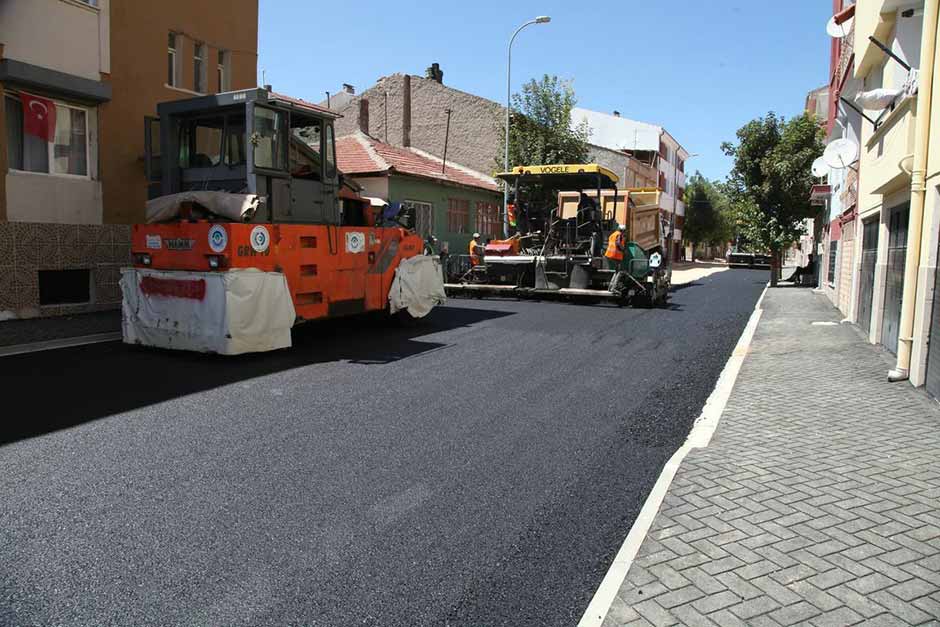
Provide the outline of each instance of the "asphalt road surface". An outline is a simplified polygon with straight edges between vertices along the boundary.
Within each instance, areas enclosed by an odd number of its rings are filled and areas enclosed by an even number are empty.
[[[733,269],[704,278],[674,292],[671,308],[650,310],[507,300],[452,300],[415,329],[398,329],[367,320],[331,322],[303,328],[291,350],[231,359],[103,344],[0,359],[5,402],[0,439],[0,625],[573,625],[580,618],[667,459],[682,444],[754,308],[767,273]]]

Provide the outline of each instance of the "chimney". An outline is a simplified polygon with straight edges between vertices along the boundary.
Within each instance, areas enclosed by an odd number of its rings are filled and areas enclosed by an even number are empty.
[[[344,83],[342,86],[343,91],[348,94],[353,95],[355,94],[355,89],[352,85]]]
[[[616,117],[620,117],[620,112],[616,110],[613,111],[613,116]]]
[[[431,64],[431,66],[426,69],[426,77],[442,85],[443,77],[443,72],[440,68],[439,63],[435,62]]]
[[[401,145],[404,147],[411,147],[411,116],[412,112],[411,107],[411,75],[405,74],[403,78],[402,123],[402,138]]]
[[[359,102],[359,129],[362,133],[369,134],[369,102],[367,98],[361,98]]]

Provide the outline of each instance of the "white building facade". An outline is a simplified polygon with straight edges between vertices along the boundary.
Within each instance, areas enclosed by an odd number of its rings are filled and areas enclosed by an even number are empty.
[[[617,112],[609,114],[576,107],[572,112],[572,126],[586,122],[590,129],[589,143],[611,150],[626,153],[641,161],[650,163],[658,172],[658,187],[660,191],[660,210],[673,226],[672,254],[676,259],[680,256],[685,215],[684,192],[686,185],[685,163],[689,157],[687,150],[663,127],[622,117]]]

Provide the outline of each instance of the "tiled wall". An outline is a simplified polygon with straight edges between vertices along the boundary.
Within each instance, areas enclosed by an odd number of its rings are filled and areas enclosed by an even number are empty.
[[[131,227],[127,225],[81,225],[11,222],[0,222],[0,314],[12,314],[17,317],[55,316],[114,308],[120,305],[121,295],[119,286],[120,266],[129,264]],[[78,304],[39,306],[39,270],[59,270],[63,269],[89,269],[91,277],[91,302]]]

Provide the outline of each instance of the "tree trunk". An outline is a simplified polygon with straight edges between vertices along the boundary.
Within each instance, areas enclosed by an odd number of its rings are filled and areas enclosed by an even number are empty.
[[[770,279],[770,287],[777,287],[779,278],[780,259],[778,250],[771,250],[771,266],[770,270],[771,274]]]

